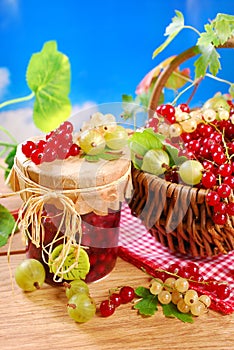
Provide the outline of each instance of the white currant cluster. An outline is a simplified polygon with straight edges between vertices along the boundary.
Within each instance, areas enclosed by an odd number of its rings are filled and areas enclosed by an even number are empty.
[[[199,316],[205,313],[210,305],[211,301],[210,297],[204,294],[199,296],[195,290],[189,288],[189,281],[186,279],[181,277],[177,278],[173,277],[169,277],[163,282],[161,279],[157,278],[152,279],[150,283],[150,291],[152,295],[157,295],[159,302],[163,305],[171,303],[171,302],[176,305],[178,310],[182,313],[187,313],[191,312],[192,316]]]

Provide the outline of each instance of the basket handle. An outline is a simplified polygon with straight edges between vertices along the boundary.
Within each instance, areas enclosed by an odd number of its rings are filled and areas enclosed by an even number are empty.
[[[161,92],[167,81],[175,69],[178,67],[187,60],[199,54],[200,52],[199,47],[197,46],[193,46],[176,56],[163,71],[160,75],[156,82],[152,92],[150,101],[149,106],[149,110],[148,114],[150,118],[155,110],[158,105],[161,93]],[[217,47],[218,48],[234,48],[234,37],[231,37],[226,43],[222,45]]]

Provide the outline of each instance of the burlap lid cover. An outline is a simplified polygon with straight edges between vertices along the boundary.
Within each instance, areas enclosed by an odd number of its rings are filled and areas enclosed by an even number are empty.
[[[72,199],[77,212],[81,215],[93,212],[99,215],[106,215],[109,209],[118,210],[122,201],[126,198],[130,198],[132,187],[130,170],[131,166],[130,157],[128,148],[124,149],[122,156],[119,159],[110,161],[101,159],[97,162],[89,162],[83,158],[75,157],[70,157],[65,160],[58,160],[48,163],[43,163],[37,167],[31,160],[25,157],[21,150],[22,146],[21,143],[17,149],[14,166],[11,172],[9,180],[13,190],[17,191],[21,190],[21,198],[25,201],[33,194],[32,187],[40,188],[43,193],[45,189],[51,197],[50,201],[59,208],[59,202],[53,193],[60,192]],[[30,191],[23,191],[30,188]]]

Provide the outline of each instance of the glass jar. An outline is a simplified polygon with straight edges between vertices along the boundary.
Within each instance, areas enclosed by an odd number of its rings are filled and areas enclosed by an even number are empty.
[[[89,258],[90,270],[86,277],[86,282],[93,282],[101,279],[109,274],[115,266],[118,253],[118,244],[121,209],[121,203],[131,196],[131,166],[130,157],[127,151],[119,159],[109,161],[103,159],[97,162],[89,162],[78,157],[70,157],[62,161],[55,161],[37,166],[24,156],[20,144],[17,149],[14,166],[12,170],[10,182],[13,190],[20,191],[24,204],[24,209],[27,214],[22,217],[23,222],[22,226],[26,240],[27,256],[39,260],[44,264],[46,271],[46,281],[51,284],[61,284],[61,281],[55,281],[54,274],[50,272],[48,264],[53,249],[69,240],[68,225],[64,226],[64,212],[69,211],[80,219],[81,231],[74,229],[71,236],[76,245],[80,243],[82,248],[87,252]]]
[[[108,275],[112,271],[115,266],[118,253],[118,245],[121,209],[117,210],[118,211],[109,210],[107,215],[102,216],[92,212],[81,216],[82,224],[82,232],[81,245],[86,251],[89,257],[90,266],[90,270],[85,279],[86,283],[96,281]],[[56,242],[53,243],[52,250],[57,246],[63,243],[63,226],[57,236],[57,233],[62,214],[55,206],[47,204],[43,210],[41,222],[44,228],[43,241],[43,246],[46,247],[51,243],[56,235],[57,237]],[[27,257],[36,259],[42,262],[46,270],[46,282],[53,285],[59,282],[53,282],[54,274],[49,271],[48,258],[45,254],[43,258],[43,253],[42,244],[38,247],[27,237],[26,243]],[[77,237],[77,242],[79,241],[79,237]]]

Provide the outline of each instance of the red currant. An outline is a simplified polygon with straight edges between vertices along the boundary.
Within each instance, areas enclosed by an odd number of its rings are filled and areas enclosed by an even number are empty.
[[[214,223],[218,225],[225,225],[227,221],[227,214],[221,213],[216,212],[215,214],[214,212],[213,219]]]
[[[178,105],[178,109],[179,107],[181,111],[184,112],[189,113],[190,111],[190,110],[189,106],[185,103],[182,103]]]
[[[230,189],[234,189],[234,176],[227,176],[229,177],[225,177],[223,180],[223,183],[226,184],[227,184],[232,188]]]
[[[210,191],[206,196],[206,200],[207,204],[210,204],[208,205],[213,206],[219,203],[220,201],[220,197],[217,192],[213,191]]]
[[[229,202],[231,203],[227,203],[226,206],[226,213],[231,216],[234,216],[234,202]]]
[[[70,133],[70,135],[73,131],[73,126],[71,122],[67,121],[64,122],[60,125],[58,129],[65,132],[66,133]]]
[[[211,125],[201,123],[200,125],[199,123],[198,130],[201,136],[206,137],[210,137],[211,132],[212,134],[213,128]]]
[[[224,177],[228,176],[232,174],[232,168],[231,164],[227,163],[223,164],[221,164],[218,169],[218,174],[219,174],[223,177]]]
[[[106,300],[102,301],[99,308],[100,314],[104,317],[108,317],[112,315],[115,311],[115,304],[110,300]]]
[[[222,165],[221,164],[225,163],[226,159],[226,155],[222,152],[224,151],[220,152],[214,152],[212,156],[215,163],[217,163],[218,165]]]
[[[121,298],[123,304],[125,304],[133,300],[135,296],[135,292],[133,288],[128,286],[125,286],[121,288],[119,294]]]
[[[202,183],[204,187],[208,189],[213,187],[216,183],[216,176],[210,171],[205,172],[202,176]]]
[[[220,202],[214,206],[214,212],[217,213],[221,214],[225,214],[227,209],[226,208],[226,204],[224,202]]]
[[[231,192],[231,188],[228,184],[224,183],[220,185],[219,185],[217,189],[217,191],[218,195],[222,198],[226,198],[230,196]]]
[[[174,264],[170,264],[168,268],[168,272],[169,272],[180,275],[180,274],[182,270],[182,268],[180,264],[178,263],[172,263]]]
[[[42,163],[43,159],[43,154],[39,149],[38,151],[37,149],[33,151],[31,155],[31,159],[34,164],[38,165]]]
[[[160,115],[164,117],[168,122],[173,123],[175,122],[175,109],[172,105],[168,104],[164,104],[166,105],[162,105],[160,111]]]
[[[122,303],[122,301],[121,297],[119,293],[112,293],[109,298],[114,304],[116,308],[117,307]]]
[[[216,290],[216,294],[218,298],[223,300],[229,297],[231,293],[231,291],[230,287],[226,284],[217,284],[216,287],[215,292]]]
[[[69,156],[75,156],[79,155],[80,151],[80,148],[77,144],[73,143],[70,148],[69,151]]]
[[[188,273],[189,274],[189,278],[192,278],[197,279],[199,276],[199,267],[196,263],[192,262],[188,262],[184,268]]]
[[[28,158],[30,158],[32,153],[36,148],[36,144],[32,141],[29,140],[27,141],[22,144],[22,148],[21,148],[24,155]]]
[[[204,160],[202,163],[205,170],[206,169],[208,171],[212,171],[210,172],[214,173],[214,167],[213,163],[208,160]]]
[[[46,141],[44,140],[39,140],[36,145],[37,150],[40,150],[38,151],[43,152],[44,149],[46,145]]]

